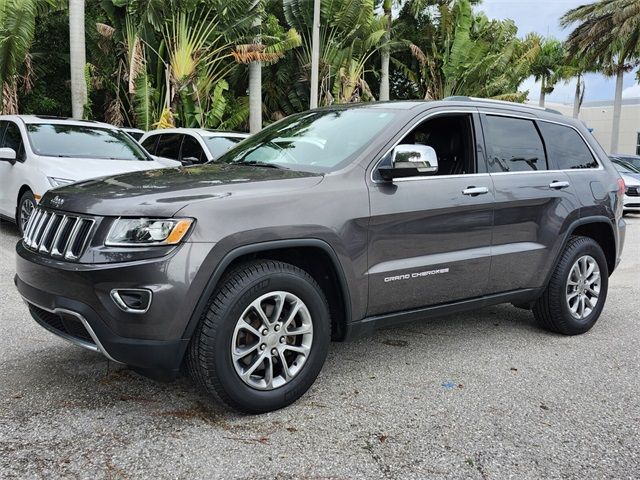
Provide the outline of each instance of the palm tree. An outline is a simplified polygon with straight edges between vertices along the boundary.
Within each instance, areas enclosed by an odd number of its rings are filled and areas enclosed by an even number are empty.
[[[251,135],[261,131],[262,125],[262,66],[260,61],[253,60],[249,65],[249,128]],[[254,21],[254,27],[259,31],[262,23],[260,13],[258,13]],[[260,5],[260,0],[255,0],[251,9],[258,9]],[[254,42],[258,44],[261,42],[259,33],[255,38]]]
[[[603,0],[578,7],[567,12],[561,19],[561,23],[565,28],[578,23],[566,41],[571,57],[582,58],[591,64],[602,64],[605,75],[616,76],[616,83],[611,147],[610,151],[614,153],[618,150],[624,74],[637,66],[640,61],[640,3],[636,0]]]
[[[390,53],[391,29],[393,18],[392,14],[393,0],[384,0],[382,5],[385,19],[386,19],[386,25],[385,44],[382,49],[381,54],[381,69],[380,82],[379,101],[387,101],[390,99],[389,90],[389,75]]]
[[[555,39],[550,38],[546,39],[541,39],[539,51],[531,67],[531,72],[536,80],[541,82],[539,106],[544,108],[546,95],[551,93],[554,90],[555,82],[558,78],[558,73],[564,64],[565,54],[564,48],[561,42]]]
[[[29,51],[32,43],[35,30],[35,21],[40,3],[36,0],[0,0],[0,111],[5,114],[18,113],[18,85],[22,81],[23,88],[29,89],[30,84],[30,60]],[[18,75],[24,64],[26,75]]]
[[[311,49],[310,101],[310,108],[312,109],[318,107],[318,89],[320,60],[320,28],[321,6],[321,0],[314,0],[313,7],[312,32]]]
[[[87,88],[85,76],[86,61],[85,38],[85,4],[84,0],[69,0],[69,23],[71,86],[72,112],[72,116],[79,119],[84,117],[84,109],[87,102]]]

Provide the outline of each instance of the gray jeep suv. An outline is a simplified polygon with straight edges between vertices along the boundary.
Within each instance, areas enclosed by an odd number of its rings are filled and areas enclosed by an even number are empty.
[[[597,142],[580,123],[548,110],[498,102],[454,98],[437,102],[397,102],[331,107],[294,115],[272,125],[225,154],[219,161],[200,166],[134,173],[81,182],[46,193],[18,245],[16,285],[37,322],[55,334],[154,378],[172,378],[186,368],[204,389],[232,408],[253,413],[278,409],[295,401],[311,386],[323,365],[331,340],[346,340],[380,327],[507,302],[532,310],[542,328],[566,335],[582,334],[592,327],[604,308],[609,278],[618,263],[624,240],[623,204],[624,184]]]

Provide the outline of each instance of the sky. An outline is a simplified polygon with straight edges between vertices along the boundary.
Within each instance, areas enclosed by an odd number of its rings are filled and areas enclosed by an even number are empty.
[[[485,12],[489,18],[504,19],[513,19],[518,27],[518,35],[523,36],[530,32],[536,32],[544,36],[551,36],[564,41],[572,29],[563,30],[559,23],[560,17],[568,10],[592,1],[590,0],[485,0],[475,9]],[[608,78],[598,74],[590,74],[585,77],[585,101],[612,100],[614,96],[615,86],[615,78]],[[565,84],[559,81],[553,93],[547,96],[547,101],[554,102],[572,104],[575,92],[575,80]],[[623,96],[627,98],[640,97],[640,85],[636,82],[635,71],[625,76]],[[521,86],[521,90],[529,90],[529,100],[537,101],[540,91],[540,85],[530,78]]]

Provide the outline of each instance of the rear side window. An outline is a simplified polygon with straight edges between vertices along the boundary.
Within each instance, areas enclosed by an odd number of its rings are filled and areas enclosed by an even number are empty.
[[[182,137],[182,134],[162,134],[159,139],[156,151],[157,156],[175,160],[179,160],[179,156]]]
[[[493,173],[504,172],[535,171],[547,169],[545,152],[543,142],[533,121],[524,119],[486,115],[484,122],[489,171]]]
[[[24,157],[23,139],[19,128],[16,124],[12,122],[8,122],[5,132],[2,146],[6,148],[12,148],[16,153],[18,160],[22,160]]]
[[[560,169],[574,169],[597,168],[598,164],[594,158],[590,150],[580,135],[572,128],[566,126],[544,122],[539,122],[539,126],[545,141],[550,163]]]
[[[155,154],[155,150],[157,141],[158,139],[158,135],[152,135],[146,139],[141,143],[142,147],[146,150],[151,154]]]

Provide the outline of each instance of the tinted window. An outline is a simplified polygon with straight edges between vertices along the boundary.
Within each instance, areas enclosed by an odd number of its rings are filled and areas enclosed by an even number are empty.
[[[158,135],[153,135],[145,139],[141,144],[149,153],[154,154],[155,154],[155,149],[158,138]]]
[[[21,133],[18,126],[12,122],[7,122],[7,127],[5,131],[3,143],[2,147],[8,148],[12,148],[16,153],[16,158],[19,160],[23,159],[24,157],[23,141]]]
[[[179,160],[179,155],[182,136],[181,134],[162,134],[159,139],[156,150],[156,154],[157,156],[175,160]]]
[[[572,128],[561,125],[544,122],[539,122],[539,126],[545,141],[550,163],[559,169],[572,169],[597,168],[598,165],[588,147],[580,135]]]
[[[194,163],[206,162],[207,158],[202,148],[196,138],[190,135],[185,135],[183,140],[182,149],[181,160],[184,160],[190,157],[195,159]]]
[[[533,121],[508,117],[486,116],[485,132],[488,155],[489,172],[510,172],[543,170],[547,169],[543,143]]]
[[[46,156],[76,158],[94,158],[114,160],[128,160],[145,161],[149,160],[140,147],[133,139],[121,131],[95,127],[63,124],[28,124],[27,130],[31,145],[36,154]]]
[[[243,140],[243,138],[229,137],[204,137],[205,142],[211,154],[213,159],[216,159],[225,153],[241,141]]]

